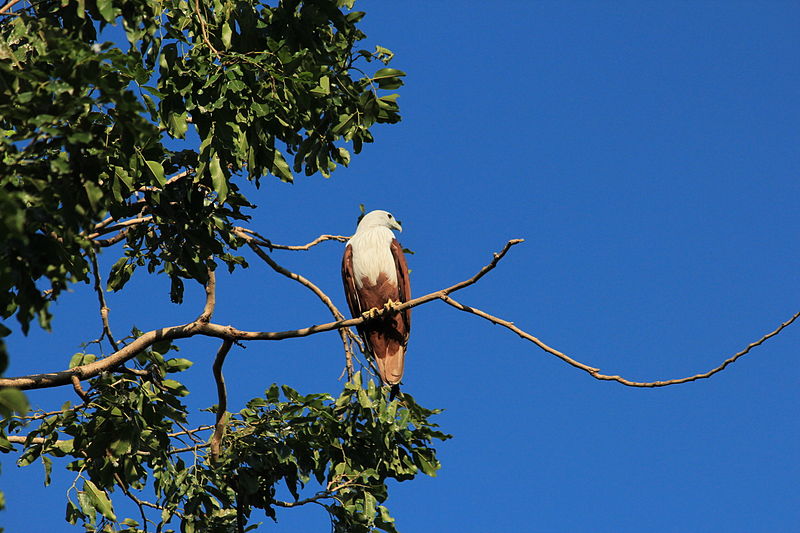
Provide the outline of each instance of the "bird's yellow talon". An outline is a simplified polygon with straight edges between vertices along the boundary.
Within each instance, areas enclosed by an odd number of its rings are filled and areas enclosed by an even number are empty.
[[[372,308],[362,313],[362,317],[367,320],[372,320],[376,319],[380,316],[381,312],[382,311],[378,308]]]

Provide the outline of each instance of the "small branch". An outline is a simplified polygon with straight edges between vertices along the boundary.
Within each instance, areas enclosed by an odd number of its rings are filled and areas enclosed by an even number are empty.
[[[8,11],[17,3],[21,0],[11,0],[1,7],[0,8],[0,14],[6,13]]]
[[[194,172],[196,170],[193,168],[189,168],[171,177],[165,181],[164,187],[170,185]],[[164,189],[160,187],[148,186],[144,186],[139,188],[136,192],[159,192]],[[187,120],[190,122],[192,120]]]
[[[183,453],[191,451],[194,452],[200,449],[202,449],[210,446],[209,442],[208,443],[201,444],[180,448],[176,448],[168,450],[168,454],[171,455],[179,453]]]
[[[95,240],[95,244],[101,247],[109,247],[120,242],[125,239],[127,235],[131,228],[127,228],[112,237],[107,239],[103,239]]]
[[[152,220],[152,216],[148,215],[120,222],[116,224],[102,227],[102,228],[95,227],[95,232],[87,236],[87,239],[93,240],[100,236],[117,231],[129,229],[131,227]]]
[[[25,435],[7,435],[6,438],[10,443],[25,444],[27,443],[32,444],[45,444],[49,440],[42,437],[33,437],[28,441],[29,436]],[[66,441],[61,440],[57,440],[54,444],[60,444]]]
[[[219,51],[212,45],[209,39],[206,23],[203,16],[201,12],[199,0],[195,0],[195,9],[200,23],[202,34],[203,39],[205,43],[209,48],[217,57],[221,56]]]
[[[71,382],[74,389],[77,395],[82,399],[84,404],[88,404],[90,401],[90,397],[83,389],[80,382],[81,381],[79,375],[74,372],[71,377]]]
[[[445,295],[440,298],[446,303],[460,310],[474,314],[492,322],[507,328],[523,338],[532,342],[546,352],[559,358],[572,366],[588,373],[593,377],[599,380],[614,381],[630,387],[653,388],[685,383],[701,379],[706,379],[723,370],[730,364],[749,352],[753,348],[758,346],[768,339],[776,335],[800,317],[800,312],[796,313],[788,320],[780,325],[773,331],[764,335],[758,340],[750,344],[744,349],[727,359],[723,363],[709,371],[684,378],[646,382],[638,382],[629,380],[616,375],[605,375],[600,373],[600,369],[592,367],[575,360],[561,352],[547,345],[537,338],[517,327],[511,322],[498,318],[478,309],[460,303]]]
[[[309,280],[301,275],[288,270],[278,264],[265,252],[260,247],[256,239],[241,228],[235,228],[235,233],[246,241],[254,252],[275,271],[291,279],[296,281],[310,290],[326,305],[336,320],[342,320],[345,318],[332,301],[323,291]],[[348,340],[348,336],[356,338],[354,334],[347,328],[342,328],[338,330],[343,344],[346,362],[346,370],[348,377],[352,377],[353,373],[353,355]]]
[[[110,328],[108,315],[110,310],[107,305],[101,283],[96,255],[92,249],[88,254],[90,257],[94,282],[94,289],[97,294],[100,307],[100,312],[102,323],[102,332],[98,342],[105,336],[108,340],[111,346],[113,351],[117,351],[119,348],[113,336]]]
[[[268,239],[253,230],[241,227],[236,227],[233,231],[247,233],[257,238],[258,239],[253,241],[263,246],[266,246],[271,249],[275,249],[297,251],[307,251],[312,247],[324,241],[333,240],[340,242],[345,242],[351,238],[347,236],[333,235],[324,234],[318,237],[312,241],[304,245],[286,245],[274,244]]]
[[[227,423],[227,395],[224,377],[222,372],[222,368],[226,357],[233,343],[231,339],[225,339],[217,352],[213,366],[213,373],[217,387],[218,399],[215,427],[214,432],[210,441],[210,449],[212,460],[214,463],[219,459],[222,439],[223,439]]]
[[[208,323],[215,309],[216,298],[215,293],[216,283],[215,272],[209,268],[208,273],[208,279],[205,285],[205,289],[206,299],[204,309],[203,311],[196,321],[202,323]]]
[[[192,435],[195,433],[202,431],[213,429],[215,427],[212,425],[203,425],[196,428],[189,430],[185,430],[178,432],[168,434],[167,436],[171,438],[184,435]]]

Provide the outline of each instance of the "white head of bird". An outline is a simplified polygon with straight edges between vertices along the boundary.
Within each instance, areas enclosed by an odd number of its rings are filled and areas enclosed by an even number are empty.
[[[378,227],[385,227],[391,230],[396,230],[402,233],[402,228],[400,224],[391,213],[383,210],[375,210],[366,214],[359,223],[357,228],[357,232]]]

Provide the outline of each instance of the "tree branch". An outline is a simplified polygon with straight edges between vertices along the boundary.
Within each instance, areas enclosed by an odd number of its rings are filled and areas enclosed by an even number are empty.
[[[777,334],[796,320],[800,316],[800,312],[798,312],[772,332],[766,334],[758,340],[750,344],[746,348],[727,359],[720,365],[707,372],[683,378],[648,382],[640,382],[632,381],[617,375],[605,375],[600,373],[600,369],[588,366],[547,345],[537,338],[515,326],[513,322],[507,321],[491,315],[479,309],[462,304],[445,295],[440,298],[446,303],[460,310],[474,314],[494,323],[507,328],[523,338],[532,342],[546,352],[559,358],[572,366],[588,373],[593,377],[599,380],[614,381],[627,386],[634,387],[648,388],[668,386],[708,378],[722,370],[755,347]]]
[[[149,216],[142,216],[116,223],[116,224],[108,226],[104,226],[98,229],[99,226],[105,223],[105,221],[99,224],[95,228],[95,232],[87,236],[88,239],[93,240],[100,236],[120,230],[128,229],[133,226],[152,220],[152,216],[148,215]]]
[[[321,235],[312,241],[304,245],[286,245],[274,244],[268,239],[253,230],[241,227],[235,227],[234,231],[238,233],[243,232],[251,235],[257,238],[256,243],[267,247],[271,249],[276,249],[296,251],[307,251],[312,247],[324,241],[333,240],[340,242],[345,242],[351,238],[347,236],[335,235]]]
[[[215,309],[216,299],[215,291],[216,287],[216,279],[214,270],[208,269],[208,279],[205,286],[206,299],[204,309],[200,316],[196,320],[196,322],[204,323],[208,323]]]
[[[287,277],[296,281],[311,290],[328,308],[336,320],[342,320],[345,318],[332,301],[323,291],[309,280],[301,275],[288,270],[278,264],[265,252],[260,247],[256,238],[249,234],[242,228],[236,228],[234,231],[238,236],[244,239],[255,253],[275,271]],[[355,339],[358,339],[349,328],[341,328],[338,330],[342,341],[344,349],[346,361],[346,370],[349,378],[353,376],[353,355],[348,340],[348,336]]]
[[[0,14],[6,13],[8,11],[17,3],[21,0],[9,0],[6,4],[1,7],[0,8]]]
[[[76,374],[72,374],[71,378],[71,382],[74,389],[76,393],[82,400],[86,404],[90,403],[90,398],[86,392],[83,389],[80,382],[80,377]]]
[[[217,388],[218,398],[215,426],[214,432],[210,441],[210,450],[213,463],[218,460],[220,453],[222,439],[223,439],[227,423],[227,394],[225,382],[222,370],[225,359],[233,343],[231,339],[225,339],[217,352],[212,368]]]
[[[0,387],[12,387],[22,389],[33,389],[60,386],[70,383],[73,375],[77,375],[82,379],[88,379],[115,368],[158,341],[178,339],[201,335],[234,341],[275,340],[303,337],[327,331],[361,325],[367,319],[360,317],[316,325],[294,330],[274,332],[242,331],[231,326],[195,321],[191,323],[157,329],[145,333],[106,358],[64,371],[7,378],[0,378]],[[511,247],[524,241],[520,239],[509,240],[500,252],[494,254],[493,260],[472,277],[449,287],[396,305],[391,309],[378,309],[379,314],[394,313],[439,299],[461,310],[472,313],[505,326],[553,355],[601,380],[615,381],[625,385],[639,387],[658,387],[682,383],[710,377],[787,327],[800,317],[800,311],[774,330],[725,361],[718,367],[708,372],[685,378],[666,381],[636,382],[619,377],[600,374],[598,369],[581,363],[550,347],[512,324],[454,301],[449,295],[475,283],[495,267]]]
[[[113,336],[110,328],[108,315],[110,310],[107,305],[101,283],[96,255],[92,249],[89,253],[94,281],[94,289],[97,294],[100,307],[100,313],[103,327],[98,343],[105,336],[108,340],[113,350],[117,351],[119,348]]]

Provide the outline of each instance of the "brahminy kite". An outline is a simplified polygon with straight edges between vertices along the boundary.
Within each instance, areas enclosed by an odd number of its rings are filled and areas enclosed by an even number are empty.
[[[376,210],[368,213],[361,220],[354,235],[346,244],[342,266],[342,274],[346,298],[353,317],[365,316],[367,320],[357,328],[368,352],[376,362],[381,380],[392,387],[392,398],[396,393],[404,371],[404,359],[410,331],[410,308],[397,313],[386,313],[381,316],[374,308],[390,310],[394,304],[410,300],[409,272],[403,250],[392,230],[403,231],[400,224],[388,211]]]

